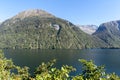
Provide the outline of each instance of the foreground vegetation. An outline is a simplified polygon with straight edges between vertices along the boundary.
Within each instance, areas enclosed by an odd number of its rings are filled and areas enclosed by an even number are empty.
[[[47,63],[43,63],[37,67],[33,75],[31,76],[29,72],[29,68],[28,67],[24,67],[22,68],[13,64],[12,60],[8,59],[5,58],[1,50],[0,52],[0,80],[120,80],[120,77],[114,73],[108,74],[105,72],[104,67],[105,66],[97,66],[92,62],[94,61],[87,61],[83,59],[78,60],[82,63],[82,72],[79,73],[79,75],[73,76],[72,76],[69,74],[73,71],[76,71],[76,69],[71,66],[65,65],[62,66],[61,69],[58,69],[52,66],[55,64],[56,60],[53,60]]]

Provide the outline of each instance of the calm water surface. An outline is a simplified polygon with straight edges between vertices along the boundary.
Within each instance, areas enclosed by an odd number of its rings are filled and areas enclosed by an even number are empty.
[[[35,68],[40,64],[43,62],[47,62],[53,59],[57,59],[57,63],[54,65],[58,68],[59,68],[63,65],[70,65],[76,68],[77,70],[77,72],[74,72],[71,74],[74,75],[78,74],[78,72],[81,72],[81,64],[82,63],[78,62],[78,58],[79,59],[94,60],[95,64],[98,65],[105,65],[105,68],[106,72],[111,73],[109,72],[114,72],[119,75],[120,75],[120,49],[92,49],[76,50],[22,50],[24,49],[19,50],[15,50],[7,49],[8,50],[4,50],[5,56],[6,57],[9,59],[11,58],[16,65],[21,66],[21,67],[26,66],[30,67],[30,73],[33,73]]]

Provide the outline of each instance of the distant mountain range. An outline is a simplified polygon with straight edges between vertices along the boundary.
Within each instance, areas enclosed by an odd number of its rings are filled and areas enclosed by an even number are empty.
[[[97,30],[98,26],[94,25],[77,25],[80,29],[86,33],[91,35],[92,34]]]
[[[104,23],[99,26],[99,29],[97,26],[93,25],[79,25],[79,27],[66,20],[59,18],[43,10],[35,9],[33,10],[27,10],[19,13],[11,18],[6,20],[0,24],[0,48],[10,48],[14,49],[18,48],[35,49],[74,49],[93,48],[120,48],[120,30],[119,32],[120,26],[120,21],[115,21]]]

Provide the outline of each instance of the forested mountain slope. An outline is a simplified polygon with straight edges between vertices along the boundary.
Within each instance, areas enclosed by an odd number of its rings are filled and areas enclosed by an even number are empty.
[[[98,37],[103,40],[103,41],[109,45],[109,47],[118,48],[120,48],[120,20],[116,20],[118,21],[112,21],[105,23],[101,24],[98,29],[93,35],[97,36]]]
[[[56,17],[55,16],[51,14],[46,12],[46,11],[35,9],[37,10],[30,10],[24,11],[13,17],[3,22],[0,26],[0,48],[22,48],[39,49],[75,49],[88,48],[105,47],[106,45],[103,41],[96,37],[89,35],[85,33],[73,24],[70,22],[66,20]]]

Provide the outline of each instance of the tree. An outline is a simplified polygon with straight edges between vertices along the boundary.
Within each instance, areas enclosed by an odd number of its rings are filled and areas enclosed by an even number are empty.
[[[83,59],[78,60],[81,62],[83,66],[82,71],[82,73],[83,79],[92,80],[90,79],[97,80],[98,80],[104,77],[105,75],[105,73],[104,66],[97,66],[92,62],[94,61],[89,60],[91,61],[87,61]]]

